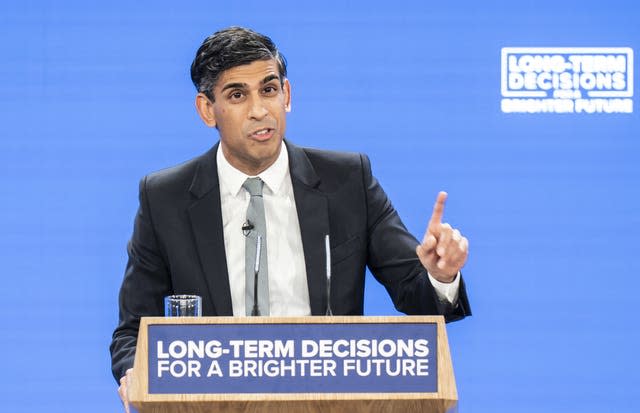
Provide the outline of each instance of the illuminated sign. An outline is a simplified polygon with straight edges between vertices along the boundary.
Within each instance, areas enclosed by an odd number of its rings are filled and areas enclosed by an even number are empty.
[[[501,108],[503,113],[633,113],[633,49],[625,47],[602,48],[574,47],[554,48],[550,47],[504,47],[501,52]]]

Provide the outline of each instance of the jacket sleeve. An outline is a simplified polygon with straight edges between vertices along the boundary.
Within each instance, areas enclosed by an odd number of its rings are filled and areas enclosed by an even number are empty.
[[[135,355],[140,318],[144,316],[158,316],[163,314],[163,297],[170,294],[172,288],[165,258],[162,253],[154,228],[148,194],[147,178],[143,178],[140,183],[139,198],[139,207],[135,220],[133,233],[127,247],[128,255],[128,261],[119,295],[119,323],[114,332],[110,347],[112,362],[112,371],[116,382],[125,375],[126,370],[132,367]]]
[[[464,281],[462,278],[457,302],[452,304],[442,303],[439,298],[415,252],[418,241],[408,231],[376,178],[372,176],[370,162],[367,156],[361,155],[363,182],[366,194],[367,216],[367,264],[374,277],[385,286],[397,310],[409,315],[444,315],[447,321],[455,321],[471,314]]]

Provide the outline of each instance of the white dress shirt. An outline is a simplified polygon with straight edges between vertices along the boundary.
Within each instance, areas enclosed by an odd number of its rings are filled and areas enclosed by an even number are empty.
[[[300,229],[289,168],[288,151],[283,143],[280,153],[274,164],[258,175],[264,181],[263,196],[266,226],[269,297],[270,316],[302,316],[311,314],[305,263]],[[246,179],[250,177],[228,163],[219,145],[217,152],[217,167],[220,185],[221,210],[228,272],[234,316],[246,316],[245,303],[245,237],[241,228],[246,220],[246,213],[251,196],[242,186]],[[440,283],[429,274],[429,278],[441,300],[446,300],[451,303],[457,300],[460,275],[451,283]]]
[[[258,175],[264,182],[263,197],[265,212],[270,316],[298,316],[311,315],[307,278],[301,235],[289,169],[288,153],[283,143],[280,154],[275,163]],[[234,317],[246,315],[245,304],[245,286],[246,282],[245,265],[245,237],[241,229],[246,220],[246,213],[251,195],[241,186],[249,176],[230,165],[219,146],[217,153],[217,167],[220,184],[221,208],[227,264]]]

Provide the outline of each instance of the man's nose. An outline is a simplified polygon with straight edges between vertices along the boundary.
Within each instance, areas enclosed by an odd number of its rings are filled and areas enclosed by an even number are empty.
[[[261,120],[269,113],[261,96],[256,96],[251,99],[249,111],[248,116],[251,119]]]

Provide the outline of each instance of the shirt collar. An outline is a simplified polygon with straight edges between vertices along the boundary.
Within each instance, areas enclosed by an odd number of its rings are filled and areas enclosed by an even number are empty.
[[[223,153],[220,144],[218,147],[216,157],[221,193],[226,195],[237,196],[247,178],[253,177],[242,172],[234,167],[228,162]],[[264,171],[257,175],[261,178],[272,193],[277,193],[280,189],[284,180],[288,174],[289,170],[288,153],[286,146],[283,141],[281,145],[281,149],[278,157],[274,163]]]

